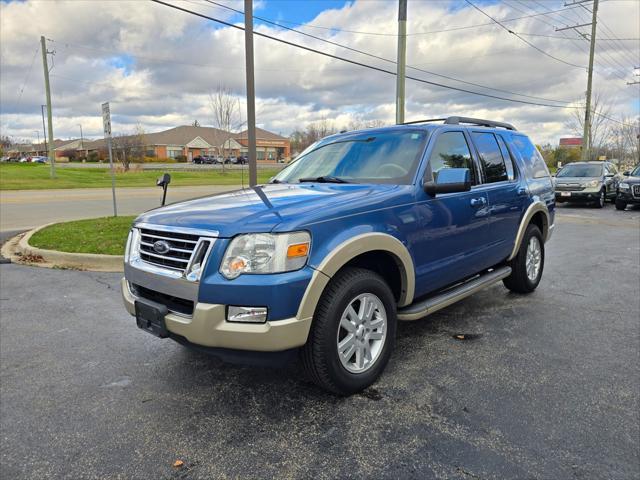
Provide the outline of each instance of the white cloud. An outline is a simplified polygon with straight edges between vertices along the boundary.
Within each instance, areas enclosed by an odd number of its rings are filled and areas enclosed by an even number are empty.
[[[40,106],[44,101],[41,58],[37,50],[40,32],[50,39],[49,48],[56,51],[51,77],[56,138],[77,137],[81,122],[86,136],[101,136],[100,103],[111,100],[114,130],[128,131],[138,122],[149,132],[199,120],[204,125],[211,123],[207,94],[222,83],[241,96],[245,92],[243,32],[227,27],[221,28],[202,19],[143,1],[62,1],[36,1],[0,3],[0,128],[5,135],[34,139],[41,128]],[[586,87],[586,71],[561,64],[539,53],[496,25],[424,35],[418,33],[488,22],[487,17],[459,2],[409,2],[407,64],[494,88],[545,98],[581,101]],[[284,134],[324,116],[340,127],[354,119],[394,121],[395,77],[255,37],[257,108],[258,125]],[[407,80],[407,119],[459,114],[513,122],[538,142],[553,141],[568,132],[565,125],[570,111],[505,102]],[[607,96],[616,115],[638,116],[640,89],[625,84],[633,79],[633,59],[638,63],[640,43],[604,41],[598,43],[595,89]],[[345,30],[395,34],[397,2],[369,2],[360,0],[339,8],[328,8],[310,23]],[[613,1],[601,3],[599,18],[605,22],[598,35],[639,38],[640,1]],[[344,31],[301,27],[303,31],[393,60],[397,49],[394,36],[356,34]],[[552,26],[583,22],[586,14],[575,8],[559,15],[531,17],[507,24],[513,31],[558,36]],[[258,31],[393,71],[395,65],[260,23]],[[541,37],[525,37],[546,52],[583,66],[588,61],[588,42]],[[563,1],[550,0],[529,5],[481,3],[483,9],[496,18],[513,18],[543,10],[562,8]],[[428,80],[500,96],[510,95],[408,69],[406,74]],[[230,19],[231,13],[196,0],[172,2],[219,18]],[[521,100],[548,102],[519,96]],[[242,9],[242,1],[230,5]]]

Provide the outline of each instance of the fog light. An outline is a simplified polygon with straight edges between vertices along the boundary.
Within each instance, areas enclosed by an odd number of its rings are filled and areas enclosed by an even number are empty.
[[[254,307],[232,306],[228,306],[227,315],[227,321],[232,322],[255,323],[265,323],[267,319],[267,307]]]

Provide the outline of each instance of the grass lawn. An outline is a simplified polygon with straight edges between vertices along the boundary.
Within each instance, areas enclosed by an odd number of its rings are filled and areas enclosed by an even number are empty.
[[[128,233],[135,216],[124,216],[120,217],[107,217],[54,224],[39,231],[30,238],[29,244],[35,247],[66,252],[102,254],[123,255]]]
[[[2,163],[0,167],[0,190],[45,189],[94,188],[111,186],[110,170],[106,168],[56,168],[57,179],[50,179],[50,166],[41,164],[28,164]],[[218,185],[241,185],[242,172],[238,170],[229,170],[223,174],[219,171],[204,170],[200,171],[171,171],[171,186]],[[116,173],[116,187],[152,187],[156,185],[156,179],[161,175],[162,171],[131,171]],[[263,183],[276,174],[278,170],[262,169],[258,171],[258,182]],[[248,183],[248,171],[244,171],[244,183]]]

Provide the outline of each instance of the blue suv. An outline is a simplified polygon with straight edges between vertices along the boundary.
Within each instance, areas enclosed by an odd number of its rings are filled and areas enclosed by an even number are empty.
[[[343,396],[366,388],[382,373],[392,353],[398,320],[417,320],[497,282],[518,293],[531,293],[539,284],[544,267],[545,243],[553,232],[555,203],[552,181],[542,157],[528,137],[506,123],[459,117],[453,117],[333,135],[313,144],[266,185],[182,202],[141,214],[134,223],[127,244],[122,291],[125,305],[143,331],[212,353],[228,361],[273,364],[299,354],[309,376],[322,387]]]

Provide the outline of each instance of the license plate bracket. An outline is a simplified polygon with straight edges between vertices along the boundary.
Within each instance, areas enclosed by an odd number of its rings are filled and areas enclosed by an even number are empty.
[[[168,313],[168,310],[166,306],[146,299],[139,299],[135,301],[135,313],[137,326],[141,329],[151,334],[160,338],[167,338],[169,335],[165,322],[165,317]]]
[[[571,192],[560,192],[561,196],[565,197],[569,197],[571,196]]]

